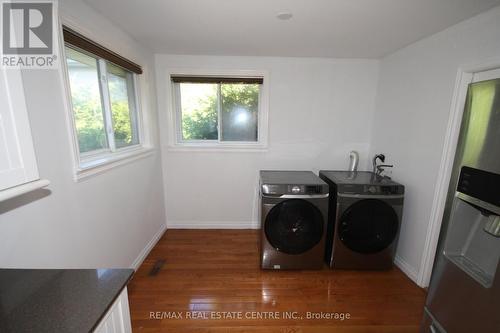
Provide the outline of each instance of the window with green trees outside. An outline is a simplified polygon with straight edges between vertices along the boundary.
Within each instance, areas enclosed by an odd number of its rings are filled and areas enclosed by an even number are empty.
[[[139,144],[136,97],[134,82],[134,73],[88,52],[66,45],[66,58],[71,96],[71,101],[79,151],[82,156],[104,152],[114,151]]]
[[[262,79],[214,78],[172,77],[175,99],[175,107],[177,111],[177,129],[179,142],[239,142],[256,143],[259,139],[259,101]]]

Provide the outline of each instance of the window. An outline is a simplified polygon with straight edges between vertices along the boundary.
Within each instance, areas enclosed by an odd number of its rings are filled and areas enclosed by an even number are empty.
[[[264,128],[261,128],[263,114],[262,97],[263,77],[228,77],[171,75],[174,98],[174,107],[176,118],[176,130],[177,136],[176,141],[177,145],[214,146],[223,146],[262,145],[264,136],[261,132]]]
[[[136,90],[136,75],[143,73],[140,67],[78,34],[64,27],[65,51],[72,111],[72,117],[74,124],[74,133],[76,144],[78,148],[78,163],[81,169],[114,158],[132,150],[142,147],[140,137],[137,95]]]

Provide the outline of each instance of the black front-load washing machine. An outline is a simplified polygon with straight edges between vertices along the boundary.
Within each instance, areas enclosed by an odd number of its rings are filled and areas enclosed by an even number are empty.
[[[378,270],[391,269],[397,244],[402,216],[404,195],[404,186],[389,179],[370,172],[358,171],[320,171],[320,178],[329,184],[330,188],[329,213],[326,241],[325,259],[331,268],[340,269],[355,269]]]
[[[261,253],[261,268],[266,269],[321,269],[323,265],[325,232],[328,213],[328,185],[310,171],[260,171],[260,187]]]

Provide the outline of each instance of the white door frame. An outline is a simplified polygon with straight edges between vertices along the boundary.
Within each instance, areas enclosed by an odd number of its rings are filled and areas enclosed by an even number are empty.
[[[485,63],[462,67],[458,69],[454,91],[444,144],[443,150],[437,182],[434,193],[434,198],[431,212],[429,225],[427,231],[423,254],[417,279],[417,284],[422,287],[428,286],[430,281],[434,260],[436,253],[439,236],[446,200],[454,159],[466,98],[468,86],[472,81],[475,73],[492,70],[500,68],[500,59],[496,59]]]

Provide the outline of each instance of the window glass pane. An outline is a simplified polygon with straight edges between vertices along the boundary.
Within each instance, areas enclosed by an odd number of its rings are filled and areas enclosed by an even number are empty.
[[[100,96],[99,79],[97,59],[75,50],[71,48],[66,47],[66,52],[73,109],[78,139],[79,151],[83,153],[108,147],[105,130],[102,102]]]
[[[118,66],[108,62],[107,64],[108,80],[108,84],[110,99],[115,145],[118,148],[133,145],[139,143],[138,136],[135,106],[133,74],[129,71]]]
[[[259,84],[223,84],[221,86],[221,118],[222,128],[221,135],[223,141],[258,141],[258,114]]]
[[[179,83],[181,99],[182,140],[218,140],[217,120],[218,116],[217,101],[217,84],[197,83]]]

